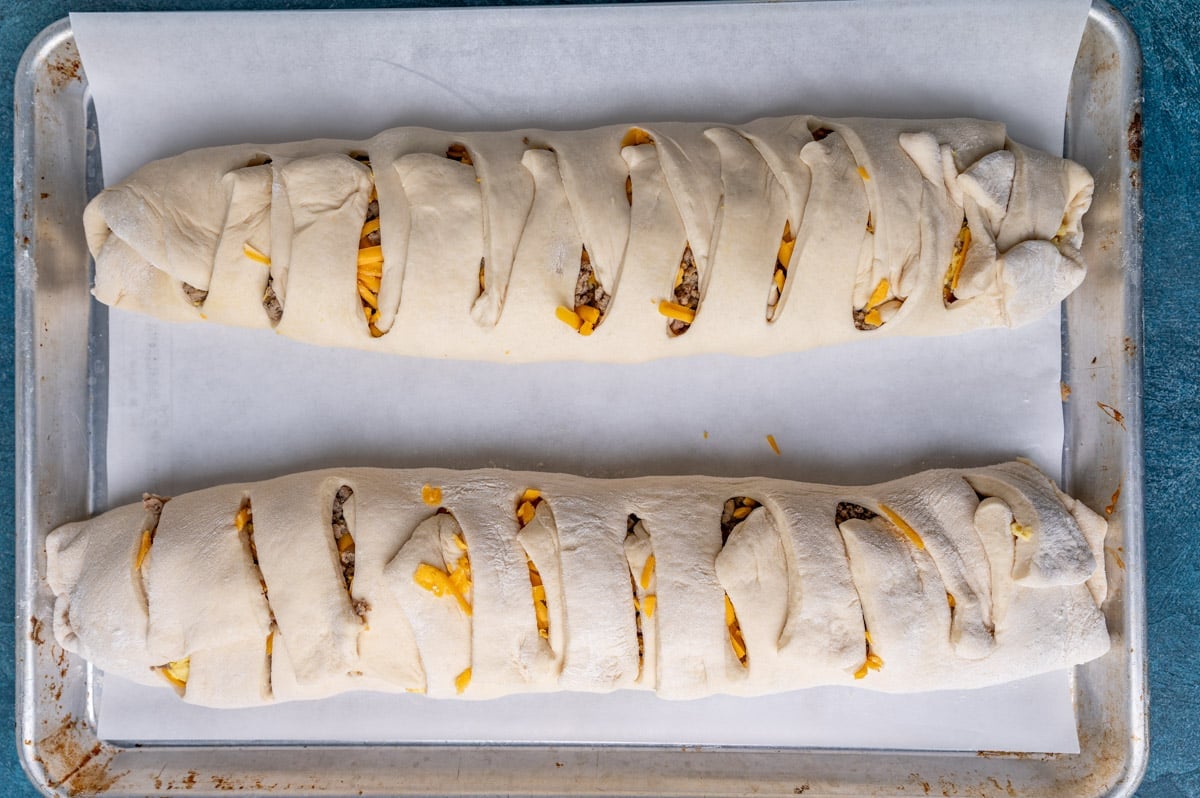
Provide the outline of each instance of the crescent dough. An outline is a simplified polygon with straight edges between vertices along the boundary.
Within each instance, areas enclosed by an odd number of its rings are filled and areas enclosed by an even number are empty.
[[[676,700],[715,694],[758,695],[833,683],[896,692],[982,687],[1088,661],[1107,651],[1103,549],[1106,523],[1028,464],[1013,462],[985,468],[930,471],[876,486],[839,488],[760,478],[655,477],[609,480],[524,472],[351,469],[310,472],[254,484],[225,486],[128,507],[54,530],[47,539],[48,581],[56,597],[54,632],[61,645],[111,672],[149,684],[173,685],[186,702],[214,706],[246,706],[364,689],[481,698],[531,691],[644,689]]]
[[[454,133],[399,127],[362,142],[324,140],[277,145],[240,145],[193,151],[147,165],[91,201],[83,219],[96,266],[95,296],[104,303],[177,321],[199,320],[266,329],[310,343],[424,356],[478,359],[624,361],[711,352],[766,355],[885,335],[939,335],[1029,322],[1062,301],[1084,278],[1081,219],[1091,203],[1093,178],[1077,164],[1008,141],[1003,124],[965,119],[911,121],[793,116],[727,126],[692,123],[617,125],[577,132]]]

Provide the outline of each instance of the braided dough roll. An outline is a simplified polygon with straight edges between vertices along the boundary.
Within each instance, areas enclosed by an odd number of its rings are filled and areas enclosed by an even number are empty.
[[[1083,281],[1081,218],[1090,204],[1094,182],[1082,166],[1008,141],[1003,124],[965,119],[912,121],[794,116],[727,126],[691,123],[617,125],[579,132],[449,133],[420,128],[394,128],[364,142],[324,140],[277,145],[241,145],[199,150],[152,163],[95,198],[85,212],[86,237],[96,261],[95,297],[108,304],[176,321],[200,320],[267,329],[310,343],[426,356],[476,359],[630,361],[699,353],[775,354],[884,335],[927,336],[1022,324],[1045,314]]]
[[[350,469],[309,472],[254,484],[225,486],[123,508],[54,530],[47,539],[48,579],[56,598],[54,632],[61,645],[110,671],[146,684],[173,685],[186,702],[212,706],[247,706],[365,689],[480,698],[535,691],[643,689],[677,700],[715,694],[758,695],[833,683],[896,692],[980,687],[1082,663],[1104,654],[1110,644],[1101,607],[1107,590],[1102,560],[1106,522],[1026,463],[1012,462],[986,468],[930,471],[876,486],[839,488],[761,478],[653,477],[613,480],[524,472]]]

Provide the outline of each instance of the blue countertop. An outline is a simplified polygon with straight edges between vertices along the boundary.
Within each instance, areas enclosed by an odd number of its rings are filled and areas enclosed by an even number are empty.
[[[1145,345],[1145,429],[1149,674],[1151,697],[1151,759],[1139,795],[1148,798],[1200,796],[1200,574],[1200,334],[1191,326],[1200,322],[1200,66],[1200,3],[1183,0],[1112,0],[1137,31],[1144,55],[1144,126],[1143,183],[1145,215]],[[388,5],[368,0],[352,4],[327,1],[266,3],[259,0],[158,3],[137,0],[79,1],[0,0],[0,97],[11,99],[13,75],[26,44],[45,26],[73,10],[131,10],[367,7]],[[0,676],[5,694],[2,704],[4,727],[13,729],[14,638],[11,587],[0,611]],[[0,297],[0,351],[0,395],[13,402],[13,299],[11,291]],[[14,413],[0,415],[0,506],[14,506]],[[0,795],[36,795],[23,774],[11,730],[8,743],[0,739]],[[12,104],[0,101],[0,131],[4,155],[3,174],[12,175]],[[0,284],[12,285],[12,237],[0,240]],[[0,216],[13,219],[12,182],[0,179]],[[13,559],[0,556],[0,582],[13,585]],[[447,3],[411,1],[400,5],[421,6]],[[12,552],[12,531],[5,533]]]

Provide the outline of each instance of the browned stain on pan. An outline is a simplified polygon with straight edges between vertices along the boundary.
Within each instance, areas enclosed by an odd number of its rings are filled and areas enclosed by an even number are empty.
[[[1118,485],[1111,497],[1110,502],[1104,509],[1105,516],[1110,516],[1115,512],[1122,489],[1123,481],[1118,484]]]
[[[52,85],[55,89],[61,90],[71,82],[76,81],[82,82],[82,64],[77,50],[73,42],[67,42],[62,46],[63,53],[48,60],[47,65],[48,74]]]
[[[1141,158],[1143,145],[1143,124],[1141,112],[1137,110],[1134,114],[1127,129],[1127,146],[1130,159],[1135,163],[1139,162]]]
[[[1124,429],[1125,429],[1124,417],[1122,413],[1114,407],[1102,402],[1097,402],[1097,405],[1103,412]]]
[[[69,795],[93,795],[107,791],[124,773],[112,773],[109,766],[118,750],[96,740],[87,733],[87,724],[67,714],[56,729],[37,741],[35,760],[43,769],[47,786],[53,789],[62,788]]]

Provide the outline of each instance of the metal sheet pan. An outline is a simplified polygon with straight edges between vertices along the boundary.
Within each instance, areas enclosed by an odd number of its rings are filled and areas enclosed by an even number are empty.
[[[86,80],[67,20],[53,24],[31,43],[17,71],[15,128],[17,464],[16,694],[18,747],[31,780],[48,794],[158,794],[178,790],[207,795],[238,788],[258,793],[324,792],[342,794],[444,793],[449,794],[541,793],[894,795],[898,792],[986,795],[1129,795],[1140,780],[1147,754],[1141,385],[1140,53],[1131,28],[1105,0],[1094,0],[1073,75],[1065,132],[1066,154],[1090,168],[1098,183],[1092,211],[1087,217],[1085,253],[1092,269],[1084,286],[1069,299],[1064,316],[1065,487],[1077,497],[1111,512],[1107,562],[1112,588],[1106,609],[1115,644],[1107,656],[1077,669],[1076,686],[1081,755],[1002,752],[950,755],[860,750],[494,746],[114,746],[96,738],[88,666],[53,643],[51,597],[45,582],[44,535],[58,524],[90,513],[104,491],[106,311],[89,298],[89,262],[79,215],[100,184],[100,145]]]

